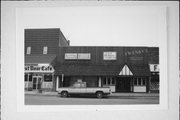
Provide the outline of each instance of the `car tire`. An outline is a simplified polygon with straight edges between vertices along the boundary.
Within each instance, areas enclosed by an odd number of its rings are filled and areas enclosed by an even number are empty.
[[[62,92],[61,93],[61,97],[68,97],[68,92],[64,91]]]
[[[97,98],[102,98],[103,97],[103,93],[101,92],[97,92],[96,94]]]

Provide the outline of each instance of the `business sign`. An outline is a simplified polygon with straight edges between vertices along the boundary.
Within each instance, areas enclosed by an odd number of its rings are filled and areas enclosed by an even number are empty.
[[[70,60],[80,59],[81,60],[87,60],[91,59],[91,54],[89,53],[65,53],[65,59]]]
[[[159,72],[159,64],[152,64],[148,65],[150,66],[150,71],[153,72]]]
[[[38,72],[42,72],[45,73],[43,72],[48,73],[53,73],[54,71],[53,67],[51,66],[41,66],[35,65],[37,66],[31,65],[25,65],[25,73],[30,72],[34,73],[33,72],[37,73]]]
[[[116,60],[117,58],[117,53],[115,52],[104,52],[103,55],[103,59],[106,60]]]
[[[78,59],[87,60],[91,59],[91,54],[89,53],[78,53]]]
[[[131,49],[133,50],[130,49],[125,51],[125,56],[131,56],[136,55],[147,54],[148,53],[148,49],[142,49],[144,48],[140,49]]]
[[[77,59],[77,53],[65,53],[65,59],[73,59],[71,60],[76,59]]]

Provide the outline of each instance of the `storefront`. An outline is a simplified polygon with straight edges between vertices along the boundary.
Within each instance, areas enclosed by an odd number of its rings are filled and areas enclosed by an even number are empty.
[[[137,56],[135,51],[133,57],[126,54],[127,49],[129,54],[132,49],[128,49],[126,47],[60,47],[57,56],[57,65],[55,69],[56,89],[60,87],[68,87],[72,86],[75,82],[80,81],[86,82],[86,87],[110,87],[113,92],[149,92],[150,78],[150,72],[149,67],[146,56],[146,48],[132,48],[134,50],[138,50]],[[144,53],[140,52],[144,50]]]
[[[37,59],[37,56],[26,56],[26,60],[25,69],[24,68],[25,73],[24,78],[25,90],[31,91],[32,90],[44,90],[49,91],[53,90],[54,86],[53,84],[54,74],[54,69],[52,65],[50,64],[53,60],[56,57],[52,56],[38,56],[39,59]]]
[[[150,66],[151,75],[150,88],[151,92],[159,92],[159,78],[160,80],[159,75],[159,64],[152,64],[148,65]]]

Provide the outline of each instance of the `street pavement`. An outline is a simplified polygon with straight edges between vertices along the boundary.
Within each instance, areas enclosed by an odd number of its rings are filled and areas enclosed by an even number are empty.
[[[113,93],[110,95],[108,97],[99,99],[93,96],[73,96],[65,98],[63,98],[55,92],[47,92],[41,93],[33,92],[35,93],[26,92],[25,97],[25,105],[120,105],[133,104],[137,105],[138,104],[159,104],[159,94],[157,93]]]

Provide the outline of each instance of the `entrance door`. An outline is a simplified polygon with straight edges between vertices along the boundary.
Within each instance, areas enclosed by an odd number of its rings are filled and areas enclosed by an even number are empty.
[[[38,90],[36,89],[40,89],[42,78],[42,76],[33,76],[33,89]]]
[[[131,90],[131,78],[129,77],[118,77],[116,81],[116,92],[130,92]]]

